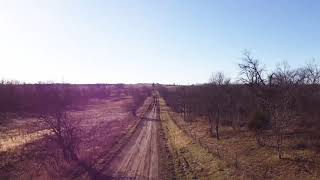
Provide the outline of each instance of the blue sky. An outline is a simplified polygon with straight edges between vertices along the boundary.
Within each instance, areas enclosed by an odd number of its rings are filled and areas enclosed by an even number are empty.
[[[277,63],[286,60],[293,67],[301,66],[314,57],[319,63],[320,57],[320,1],[304,0],[202,0],[198,1],[192,0],[127,0],[101,1],[41,0],[0,0],[0,78],[13,79],[29,82],[45,81],[50,80],[58,82],[64,81],[74,83],[128,83],[151,82],[185,84],[200,83],[207,82],[212,72],[222,71],[235,80],[239,74],[237,65],[240,61],[244,49],[248,49],[265,64],[268,69],[274,68]]]

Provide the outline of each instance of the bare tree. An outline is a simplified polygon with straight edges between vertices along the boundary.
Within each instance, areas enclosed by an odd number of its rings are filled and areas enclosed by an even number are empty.
[[[78,176],[78,174],[84,171],[89,175],[90,179],[97,179],[101,178],[105,180],[106,176],[93,166],[89,162],[82,159],[79,154],[81,140],[80,138],[81,130],[79,126],[80,119],[69,114],[66,107],[60,104],[60,106],[52,107],[47,111],[41,113],[39,117],[40,123],[45,125],[52,133],[47,138],[47,143],[49,144],[53,142],[58,146],[58,150],[62,152],[62,159],[60,153],[55,153],[51,156],[56,162],[55,173],[61,176]],[[64,101],[63,97],[61,101]],[[69,164],[66,167],[65,164]],[[61,171],[64,172],[66,173],[61,173]],[[77,169],[80,168],[81,170]]]
[[[317,64],[315,59],[313,59],[309,62],[308,62],[306,66],[299,69],[300,76],[304,81],[305,84],[308,84],[315,85],[320,83],[320,68],[319,64]]]
[[[253,85],[265,85],[265,80],[263,74],[265,70],[265,68],[261,66],[260,61],[252,56],[250,52],[247,50],[245,50],[243,54],[243,56],[242,63],[238,64],[238,65],[240,69],[240,75],[242,76],[240,80],[244,83],[246,84]]]
[[[219,72],[215,73],[217,74],[212,74],[211,79],[210,77],[209,83],[214,85],[218,85],[220,86],[230,84],[231,79],[230,78],[226,78],[224,74],[225,73]]]
[[[52,138],[60,148],[62,150],[64,159],[69,162],[72,161],[76,161],[80,160],[77,154],[78,150],[78,147],[80,140],[77,135],[79,130],[76,126],[75,124],[76,122],[71,119],[65,111],[57,111],[57,112],[49,114],[41,114],[39,119],[41,123],[43,123],[51,130],[53,134]]]
[[[206,99],[207,103],[206,104],[207,114],[209,121],[211,125],[211,132],[212,134],[214,130],[215,131],[215,135],[218,141],[220,139],[219,128],[222,118],[225,113],[226,108],[226,97],[227,95],[225,89],[230,82],[230,79],[225,77],[225,76],[222,72],[218,72],[218,73],[212,75],[212,76],[209,81],[208,90],[206,94],[207,95]]]
[[[269,102],[268,106],[271,117],[272,126],[272,130],[276,137],[276,142],[279,160],[283,157],[283,137],[286,132],[288,128],[293,122],[296,118],[294,109],[295,103],[295,94],[294,92],[297,87],[303,80],[299,74],[298,70],[291,69],[289,65],[285,62],[280,63],[273,74],[272,85],[269,90],[273,92],[269,94]]]

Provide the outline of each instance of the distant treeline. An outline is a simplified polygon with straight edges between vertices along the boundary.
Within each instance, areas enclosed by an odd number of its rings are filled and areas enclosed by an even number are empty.
[[[79,107],[88,103],[89,100],[95,98],[102,99],[112,97],[118,97],[122,95],[133,95],[135,105],[138,106],[142,104],[146,96],[150,95],[151,88],[135,88],[132,84],[132,86],[121,84],[112,85],[100,84],[83,85],[65,84],[29,84],[19,83],[15,81],[2,81],[0,84],[0,119],[4,119],[11,114],[34,114],[54,112],[75,108]]]

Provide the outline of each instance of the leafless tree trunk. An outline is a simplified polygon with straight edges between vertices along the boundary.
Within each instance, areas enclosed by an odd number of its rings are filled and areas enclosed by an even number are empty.
[[[40,121],[41,122],[48,126],[48,127],[53,133],[53,139],[61,149],[63,153],[64,159],[67,161],[78,161],[79,159],[77,153],[78,149],[79,139],[77,136],[78,130],[75,125],[75,122],[71,122],[73,121],[68,117],[67,113],[63,111],[59,111],[49,115],[42,114],[39,119]]]
[[[229,85],[230,81],[230,79],[225,77],[224,73],[219,72],[217,73],[212,75],[210,79],[207,94],[206,100],[207,102],[208,115],[210,120],[212,134],[215,128],[215,135],[217,140],[221,139],[220,138],[219,129],[221,122],[221,121],[223,114],[223,108],[226,107],[226,93],[225,88]],[[213,127],[213,123],[214,124],[214,128]]]

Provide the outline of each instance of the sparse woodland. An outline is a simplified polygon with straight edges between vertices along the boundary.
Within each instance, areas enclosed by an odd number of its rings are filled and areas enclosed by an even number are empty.
[[[258,147],[264,147],[273,149],[279,160],[286,159],[291,159],[298,162],[302,159],[313,164],[319,164],[319,159],[315,157],[289,156],[287,151],[294,150],[310,150],[314,152],[315,156],[320,150],[320,113],[319,109],[320,105],[320,66],[313,61],[309,62],[305,66],[293,69],[288,63],[282,62],[273,70],[266,69],[262,62],[255,58],[248,52],[244,52],[242,61],[238,64],[239,68],[239,79],[233,82],[221,72],[213,74],[208,83],[202,85],[180,86],[163,86],[159,88],[159,92],[173,111],[180,114],[180,117],[187,123],[195,123],[201,119],[208,122],[210,134],[218,141],[222,143],[225,139],[220,132],[222,128],[233,128],[233,137],[237,137],[242,132],[250,132],[255,139]]]

